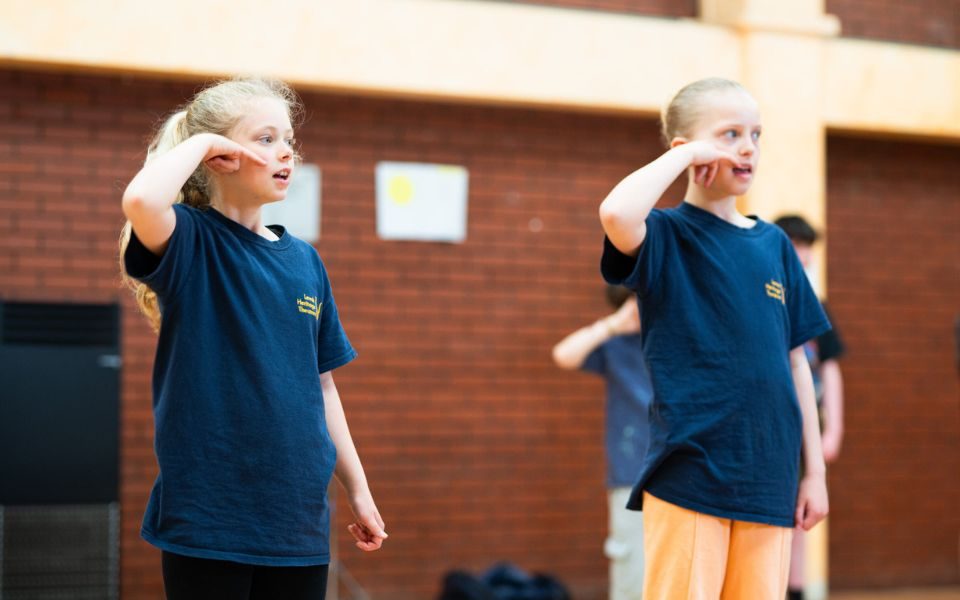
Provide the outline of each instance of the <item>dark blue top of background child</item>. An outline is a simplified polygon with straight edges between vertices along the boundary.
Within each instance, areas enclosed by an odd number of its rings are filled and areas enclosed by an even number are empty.
[[[652,392],[649,374],[643,356],[641,335],[637,333],[613,337],[593,350],[581,365],[581,369],[604,377],[606,385],[605,436],[607,462],[607,487],[632,486],[636,481],[645,457],[649,438],[649,424],[648,413],[651,404]]]

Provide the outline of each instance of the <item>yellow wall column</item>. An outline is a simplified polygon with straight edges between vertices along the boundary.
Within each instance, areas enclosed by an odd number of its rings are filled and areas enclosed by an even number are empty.
[[[840,32],[837,18],[823,14],[823,0],[702,0],[702,18],[707,22],[728,26],[738,32],[741,46],[741,80],[759,102],[764,127],[760,168],[750,193],[741,202],[741,209],[769,220],[788,212],[802,214],[818,231],[825,231],[825,126],[822,107],[825,43]],[[824,244],[818,244],[815,261],[819,292],[825,291]]]

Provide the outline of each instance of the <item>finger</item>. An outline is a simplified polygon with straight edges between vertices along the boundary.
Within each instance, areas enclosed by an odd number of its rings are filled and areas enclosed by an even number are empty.
[[[372,535],[380,538],[384,538],[388,537],[380,520],[379,515],[375,513],[374,515],[368,515],[361,520],[361,525]]]
[[[802,502],[798,502],[797,508],[795,512],[795,526],[802,529],[804,522],[804,502],[800,501]]]
[[[725,152],[721,154],[721,159],[725,161],[733,164],[738,165],[744,162],[743,159],[731,154]]]
[[[356,523],[353,525],[355,529],[354,534],[358,541],[367,542],[373,542],[379,540],[381,541],[387,537],[386,533],[381,530],[378,526],[376,530],[372,530],[363,523]]]
[[[357,542],[367,542],[367,536],[363,535],[358,527],[354,523],[347,526],[348,530]]]
[[[355,539],[360,542],[369,542],[373,537],[363,528],[356,523],[348,525],[348,529]]]
[[[705,186],[709,188],[714,181],[719,170],[719,160],[710,165],[709,172]]]
[[[694,183],[700,184],[706,174],[707,167],[703,165],[698,165],[700,166],[696,166],[694,171],[695,175],[694,179]]]
[[[379,538],[374,538],[375,541],[369,542],[357,542],[356,545],[359,548],[364,551],[369,552],[377,550],[382,546],[382,540]]]
[[[808,531],[814,527],[821,519],[822,515],[819,511],[815,510],[808,506],[808,508],[805,514],[805,529]]]
[[[361,526],[358,524],[352,524],[348,526],[348,528],[356,539],[355,545],[362,550],[367,551],[371,551],[379,549],[382,545],[383,538],[372,535]]]
[[[206,164],[215,171],[219,173],[230,173],[239,169],[239,161],[235,159],[230,159],[222,156],[218,156],[208,160]]]
[[[256,154],[249,150],[243,147],[240,147],[240,152],[246,156],[254,162],[262,166],[266,166],[267,162],[262,158]]]

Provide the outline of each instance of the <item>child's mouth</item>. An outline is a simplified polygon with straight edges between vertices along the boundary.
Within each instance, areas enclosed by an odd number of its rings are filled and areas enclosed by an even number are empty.
[[[286,181],[289,179],[291,173],[290,169],[282,169],[273,175],[274,178],[279,180]]]

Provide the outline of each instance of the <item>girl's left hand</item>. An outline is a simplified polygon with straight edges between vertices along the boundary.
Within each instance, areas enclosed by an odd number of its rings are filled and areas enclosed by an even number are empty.
[[[357,520],[348,525],[348,529],[356,540],[356,546],[362,550],[369,552],[379,549],[384,541],[388,536],[384,529],[384,523],[369,493],[351,500],[351,508]]]
[[[821,475],[809,474],[803,478],[800,484],[795,517],[795,526],[808,531],[829,513],[829,507],[825,476]]]

